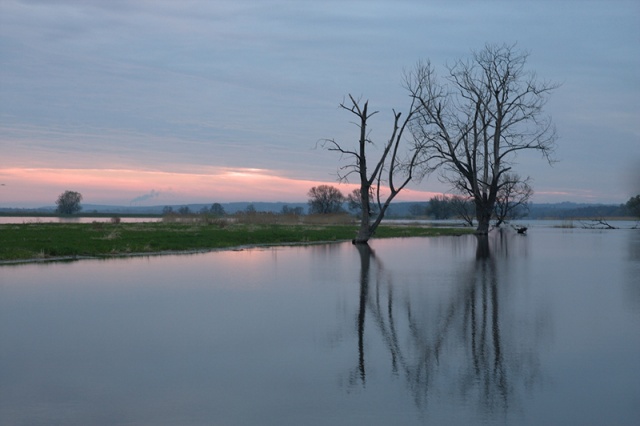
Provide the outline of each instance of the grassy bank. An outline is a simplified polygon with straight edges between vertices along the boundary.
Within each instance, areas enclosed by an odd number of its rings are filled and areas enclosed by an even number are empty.
[[[229,224],[224,222],[214,223],[147,222],[142,223],[93,223],[84,224],[50,223],[16,224],[0,225],[0,262],[67,257],[98,257],[119,256],[137,253],[156,253],[174,251],[196,251],[268,244],[272,245],[350,240],[354,237],[357,229],[355,225],[311,225],[249,224],[245,223]],[[415,226],[380,226],[376,237],[381,238],[418,236],[459,235],[472,230],[453,228],[434,228]]]

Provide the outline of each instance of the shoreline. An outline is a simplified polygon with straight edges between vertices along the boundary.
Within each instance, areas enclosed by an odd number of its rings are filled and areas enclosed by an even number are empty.
[[[107,260],[123,258],[181,255],[205,254],[213,252],[232,251],[241,251],[265,247],[281,247],[304,246],[345,243],[351,240],[344,240],[318,241],[300,242],[251,244],[235,246],[186,250],[171,250],[152,252],[141,252],[123,253],[99,255],[74,255],[10,260],[0,260],[0,266],[9,265],[49,263],[58,262],[70,262],[84,260]],[[393,238],[412,238],[410,237],[390,237]]]
[[[0,225],[0,265],[70,261],[85,259],[101,259],[179,254],[192,254],[223,250],[241,250],[258,247],[304,245],[351,241],[358,229],[352,224],[312,224],[300,225],[253,223],[227,224],[146,222],[142,223],[39,224]],[[410,237],[465,234],[471,231],[457,228],[410,226],[381,226],[374,238]]]

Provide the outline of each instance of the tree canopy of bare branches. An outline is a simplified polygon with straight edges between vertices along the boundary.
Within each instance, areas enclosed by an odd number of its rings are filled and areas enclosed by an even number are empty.
[[[640,218],[640,194],[630,198],[625,205],[630,214],[633,216]]]
[[[514,173],[504,173],[501,178],[495,204],[494,211],[496,222],[496,226],[500,226],[505,221],[511,219],[517,219],[526,216],[529,210],[529,201],[533,194],[533,190],[530,185],[530,178],[523,179],[518,175]]]
[[[56,202],[57,207],[56,209],[56,213],[66,215],[71,215],[80,212],[82,209],[81,202],[83,198],[82,194],[78,192],[72,191],[67,190],[59,196]]]
[[[311,188],[308,193],[309,199],[308,201],[310,214],[328,214],[341,212],[343,209],[342,205],[345,200],[344,195],[335,187],[327,185],[319,185]]]
[[[442,177],[456,190],[474,201],[478,224],[477,233],[484,234],[488,233],[490,221],[494,216],[496,201],[506,185],[514,185],[511,172],[517,155],[522,151],[538,151],[551,164],[557,136],[551,119],[542,113],[550,95],[559,85],[538,79],[537,75],[526,68],[528,53],[517,50],[514,45],[487,45],[481,50],[473,53],[470,59],[457,61],[448,67],[445,78],[439,78],[430,62],[421,62],[405,76],[405,86],[418,105],[416,119],[411,121],[410,130],[422,146],[421,154],[426,155],[424,172],[440,169]]]

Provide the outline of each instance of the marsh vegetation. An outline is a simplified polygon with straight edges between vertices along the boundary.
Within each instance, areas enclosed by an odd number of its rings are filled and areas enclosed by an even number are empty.
[[[0,225],[0,261],[18,261],[36,259],[119,256],[138,254],[150,254],[181,251],[188,252],[261,245],[275,245],[346,241],[353,239],[358,229],[347,215],[323,215],[291,216],[260,214],[256,215],[241,215],[232,219],[211,217],[199,215],[166,217],[162,222],[123,223],[118,221],[85,223],[37,223]],[[414,236],[459,235],[470,232],[468,229],[435,227],[416,225],[388,225],[380,227],[376,235],[381,238]]]

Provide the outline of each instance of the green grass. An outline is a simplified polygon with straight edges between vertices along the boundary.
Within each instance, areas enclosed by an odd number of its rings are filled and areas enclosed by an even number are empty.
[[[206,250],[258,245],[272,245],[352,240],[358,228],[354,225],[308,225],[196,223],[176,223],[156,222],[115,224],[94,222],[86,224],[46,223],[0,225],[0,262],[67,257],[98,257],[119,256],[131,254]],[[375,238],[453,235],[468,233],[472,230],[456,228],[434,228],[415,226],[380,226]]]

